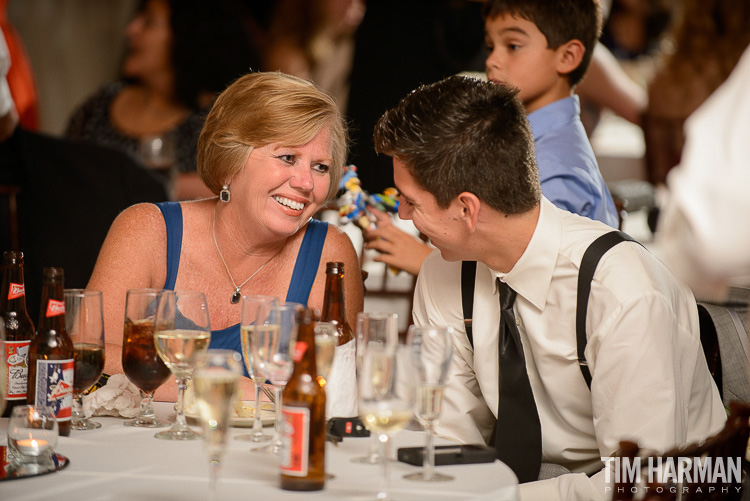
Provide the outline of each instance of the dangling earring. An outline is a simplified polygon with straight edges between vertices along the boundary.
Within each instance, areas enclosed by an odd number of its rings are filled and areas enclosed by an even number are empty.
[[[227,203],[230,201],[231,197],[231,193],[230,193],[228,185],[226,185],[226,184],[222,186],[222,190],[220,192],[219,197],[222,202]]]

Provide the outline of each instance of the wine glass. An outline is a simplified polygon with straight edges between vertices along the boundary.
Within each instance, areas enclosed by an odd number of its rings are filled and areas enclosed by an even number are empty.
[[[297,332],[297,314],[302,307],[299,303],[281,302],[268,308],[265,315],[258,315],[256,327],[252,334],[251,348],[253,357],[257,357],[258,365],[262,376],[271,381],[274,388],[276,416],[274,434],[271,449],[274,454],[279,454],[281,448],[282,404],[282,391],[291,376],[293,369],[293,354]]]
[[[248,440],[255,443],[265,443],[273,438],[264,433],[261,416],[261,402],[260,393],[265,380],[260,371],[257,357],[253,357],[252,344],[252,336],[258,317],[265,318],[268,314],[268,309],[279,301],[276,297],[264,295],[247,295],[242,297],[241,343],[245,366],[254,384],[255,390],[255,412],[252,433],[235,436],[236,440]]]
[[[170,199],[174,199],[174,194],[177,171],[175,167],[176,163],[176,157],[174,140],[173,136],[167,133],[163,135],[146,135],[140,138],[137,149],[136,154],[143,164],[157,174],[159,178],[163,181]]]
[[[149,428],[167,427],[169,423],[156,417],[153,407],[153,396],[156,389],[169,379],[171,372],[161,359],[157,352],[154,340],[154,325],[159,289],[146,289],[131,289],[126,292],[126,299],[122,354],[122,364],[124,372],[130,381],[139,389],[141,398],[139,415],[132,419],[124,422],[125,426]]]
[[[356,356],[357,373],[361,372],[362,356],[370,340],[383,344],[396,344],[398,340],[398,314],[386,312],[362,312],[357,315],[356,340],[357,351]],[[381,462],[380,449],[380,443],[377,434],[371,432],[369,448],[367,455],[351,458],[352,462],[368,464],[377,464]]]
[[[335,325],[329,322],[316,322],[314,328],[316,351],[316,367],[318,376],[317,381],[322,388],[325,388],[334,358],[338,332]]]
[[[233,400],[237,390],[239,378],[242,372],[242,357],[238,352],[231,350],[208,350],[196,354],[193,376],[195,396],[203,429],[204,444],[209,460],[209,500],[216,500],[216,485],[220,468],[220,462],[226,448],[231,417]]]
[[[380,489],[377,495],[378,500],[389,500],[390,467],[391,447],[390,436],[404,428],[414,415],[414,380],[412,362],[408,346],[400,342],[382,342],[371,339],[363,350],[358,383],[360,416],[371,433],[377,433],[381,448],[382,479]]]
[[[175,423],[167,430],[156,433],[155,438],[170,440],[191,440],[200,438],[200,434],[194,431],[187,425],[184,413],[184,395],[187,383],[192,374],[196,354],[207,349],[211,335],[208,310],[205,296],[202,292],[190,291],[163,291],[159,294],[155,319],[154,338],[158,354],[175,376],[178,387],[177,414]]]
[[[82,398],[86,391],[94,385],[102,374],[104,366],[105,353],[102,292],[97,290],[83,289],[65,289],[64,295],[66,318],[66,329],[73,343],[74,351],[74,362],[73,409],[71,421],[71,428],[75,430],[90,430],[100,428],[100,423],[88,420],[82,409]]]
[[[406,475],[405,479],[432,482],[454,480],[452,476],[436,472],[434,468],[434,427],[439,417],[442,407],[443,393],[453,352],[452,345],[452,340],[456,333],[451,327],[427,326],[410,326],[407,338],[407,344],[410,348],[417,381],[415,415],[426,430],[426,445],[424,451],[423,467],[421,471]]]

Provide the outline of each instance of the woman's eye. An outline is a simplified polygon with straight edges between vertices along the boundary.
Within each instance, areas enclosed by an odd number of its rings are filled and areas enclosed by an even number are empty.
[[[328,165],[324,164],[313,164],[313,169],[321,173],[327,173],[330,171],[330,167]]]
[[[295,162],[295,156],[293,155],[280,155],[276,157],[276,158],[292,166]]]

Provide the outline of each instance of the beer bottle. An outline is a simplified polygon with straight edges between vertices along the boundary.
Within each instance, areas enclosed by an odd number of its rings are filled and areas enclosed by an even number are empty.
[[[37,327],[37,332],[31,342],[29,352],[29,373],[28,404],[53,406],[58,422],[60,435],[69,437],[71,428],[72,398],[74,371],[74,351],[73,344],[66,330],[64,292],[64,276],[62,268],[43,268],[43,279],[42,298],[40,306],[40,317]]]
[[[9,417],[14,406],[26,404],[28,381],[28,354],[30,341],[34,335],[34,326],[26,310],[24,273],[23,268],[23,252],[7,251],[3,255],[3,273],[0,294],[0,322],[4,322],[6,339],[4,350],[0,356],[4,356],[6,363],[5,372],[0,377],[7,377],[6,409],[2,417]]]
[[[323,308],[321,321],[333,323],[337,330],[337,346],[342,346],[349,342],[355,340],[351,328],[347,320],[346,314],[344,288],[344,263],[340,262],[327,262],[326,267],[326,277]]]
[[[321,321],[333,324],[337,331],[337,345],[334,352],[334,356],[329,375],[325,387],[327,398],[327,405],[326,414],[327,418],[340,417],[354,417],[358,416],[357,401],[356,370],[356,349],[355,340],[346,315],[344,287],[344,262],[328,262],[326,266],[326,277],[323,308]]]
[[[316,356],[314,326],[311,310],[304,308],[298,312],[298,332],[294,355],[294,366],[293,373],[282,394],[283,408],[282,445],[280,461],[281,469],[281,488],[286,490],[303,491],[322,490],[325,484],[325,443],[326,439],[325,418],[325,408],[326,396],[325,391],[317,382]]]

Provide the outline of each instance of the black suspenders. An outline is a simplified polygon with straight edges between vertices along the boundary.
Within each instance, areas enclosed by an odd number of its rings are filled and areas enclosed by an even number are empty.
[[[611,248],[624,241],[638,242],[630,236],[620,231],[613,231],[602,235],[592,242],[583,255],[579,272],[577,290],[576,323],[577,352],[580,370],[588,387],[590,388],[592,379],[584,353],[587,343],[587,338],[585,328],[587,311],[591,282],[601,257]],[[472,323],[476,266],[476,261],[462,261],[461,280],[462,304],[467,337],[473,349],[473,340]]]

